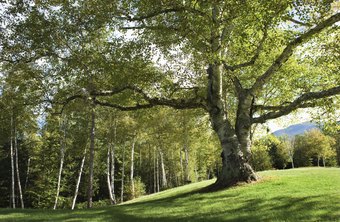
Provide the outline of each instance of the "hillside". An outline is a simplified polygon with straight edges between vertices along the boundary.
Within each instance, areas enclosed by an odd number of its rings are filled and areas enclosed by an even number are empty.
[[[301,168],[289,170],[260,172],[261,181],[251,184],[243,184],[226,190],[210,193],[199,193],[198,191],[212,183],[212,180],[188,185],[137,199],[118,206],[73,211],[67,210],[20,210],[0,209],[0,221],[115,221],[119,222],[138,221],[196,221],[214,222],[219,221],[335,221],[340,220],[340,168]]]
[[[287,135],[290,137],[292,137],[296,135],[302,134],[305,132],[318,127],[315,123],[309,122],[302,122],[304,123],[295,124],[283,129],[279,130],[278,130],[272,133],[276,136],[280,136]]]

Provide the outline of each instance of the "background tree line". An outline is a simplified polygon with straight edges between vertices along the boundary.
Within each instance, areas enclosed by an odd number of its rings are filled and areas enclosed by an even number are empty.
[[[323,132],[318,129],[311,129],[313,130],[307,131],[303,134],[292,137],[285,136],[277,137],[270,135],[255,141],[253,145],[251,162],[256,170],[285,169],[298,167],[319,166],[324,166],[322,167],[330,166],[334,167],[340,165],[339,156],[340,147],[339,138],[339,133],[335,133]]]

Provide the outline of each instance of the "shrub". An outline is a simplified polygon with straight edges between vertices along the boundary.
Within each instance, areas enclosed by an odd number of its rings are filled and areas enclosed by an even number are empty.
[[[125,184],[124,189],[124,198],[125,200],[129,200],[140,197],[146,193],[145,189],[145,185],[142,181],[140,177],[136,177],[135,179],[134,177],[134,191],[133,193],[131,181],[129,181]]]

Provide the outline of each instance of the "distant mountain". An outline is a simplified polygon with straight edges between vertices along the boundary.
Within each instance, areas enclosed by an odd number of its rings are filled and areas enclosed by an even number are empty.
[[[287,136],[292,137],[296,135],[303,134],[303,133],[312,129],[318,128],[318,127],[315,123],[309,122],[302,122],[304,123],[296,124],[292,125],[284,129],[278,130],[272,133],[276,136],[289,135]]]

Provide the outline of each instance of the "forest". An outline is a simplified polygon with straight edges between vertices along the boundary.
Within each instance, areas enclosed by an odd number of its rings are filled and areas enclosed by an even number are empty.
[[[339,2],[328,0],[317,1],[283,0],[279,1],[245,0],[218,1],[182,0],[130,0],[18,1],[0,1],[0,193],[0,208],[13,208],[80,209],[119,204],[141,196],[200,181],[216,178],[216,182],[210,185],[210,190],[221,190],[240,183],[251,183],[260,179],[256,172],[271,169],[285,169],[311,166],[336,167],[340,166],[340,96],[340,22]],[[313,120],[319,123],[319,128],[294,137],[275,137],[267,130],[268,122],[303,109],[314,110]]]

